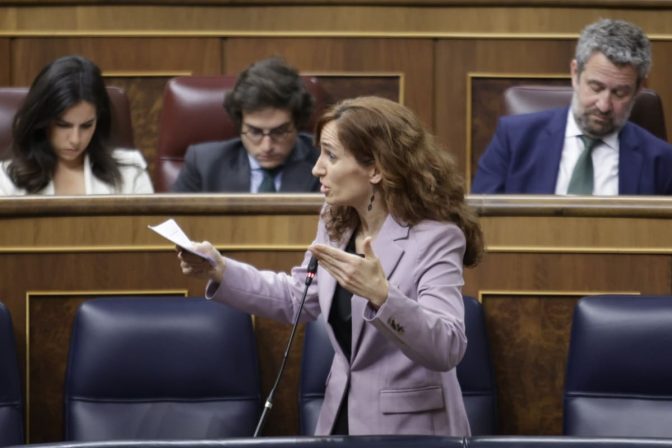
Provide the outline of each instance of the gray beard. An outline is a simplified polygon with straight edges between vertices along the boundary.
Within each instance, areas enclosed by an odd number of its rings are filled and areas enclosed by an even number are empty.
[[[577,124],[582,133],[595,138],[601,138],[614,132],[620,131],[627,121],[628,120],[634,105],[634,98],[628,108],[628,109],[622,122],[616,122],[612,117],[611,124],[608,128],[603,128],[595,129],[590,126],[589,115],[585,109],[581,112],[577,95],[575,92],[572,97],[571,108],[572,113]]]

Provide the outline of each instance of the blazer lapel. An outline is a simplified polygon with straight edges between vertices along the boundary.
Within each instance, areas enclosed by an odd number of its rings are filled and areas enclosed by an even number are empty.
[[[242,143],[240,141],[234,155],[229,161],[230,165],[229,169],[221,172],[217,173],[219,186],[215,191],[242,192],[250,192],[251,176],[251,168],[247,153]]]
[[[374,252],[379,259],[388,280],[390,279],[399,263],[405,251],[405,246],[409,234],[410,228],[397,223],[391,215],[388,215],[372,246]],[[369,301],[355,294],[352,301],[352,359],[354,360],[360,344],[362,331],[364,326],[364,321],[361,317]]]
[[[317,158],[317,151],[309,144],[310,138],[301,132],[297,138],[295,146],[287,161],[283,170],[280,192],[307,192],[314,191],[319,188],[319,182],[317,178],[312,175],[312,169]]]
[[[538,193],[553,194],[555,191],[560,163],[564,142],[564,136],[567,120],[568,108],[557,110],[559,111],[553,115],[549,122],[544,135],[540,141],[539,149],[545,154],[539,160],[542,162],[537,175],[531,176],[531,179],[537,179],[539,182],[538,188],[535,188],[533,192]]]
[[[306,161],[290,161],[283,170],[280,192],[309,192],[314,190],[313,185],[317,182],[315,177],[311,175],[312,166],[314,165]]]
[[[639,145],[636,139],[632,136],[630,124],[626,123],[619,135],[619,195],[631,195],[639,193],[639,183],[642,167],[642,156],[639,150]]]

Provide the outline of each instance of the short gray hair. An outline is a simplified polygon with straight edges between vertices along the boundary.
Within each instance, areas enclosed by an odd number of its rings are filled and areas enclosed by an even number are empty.
[[[637,84],[639,85],[648,75],[652,64],[651,47],[649,40],[642,30],[634,24],[620,20],[603,19],[585,27],[576,45],[575,57],[578,67],[578,74],[582,73],[588,60],[594,53],[599,52],[603,54],[614,64],[618,66],[631,65],[637,70],[638,76]]]

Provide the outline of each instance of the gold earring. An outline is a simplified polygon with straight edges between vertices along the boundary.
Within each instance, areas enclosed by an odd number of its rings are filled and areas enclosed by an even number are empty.
[[[375,197],[375,192],[373,192],[368,205],[367,210],[370,211],[372,210],[373,204]]]

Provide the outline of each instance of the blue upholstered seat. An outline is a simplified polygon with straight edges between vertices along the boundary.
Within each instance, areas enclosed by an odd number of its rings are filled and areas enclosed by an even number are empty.
[[[457,375],[460,383],[469,421],[474,435],[495,434],[497,429],[496,416],[496,391],[493,368],[491,363],[483,313],[480,303],[471,297],[464,297],[465,309],[465,323],[468,342],[467,350],[463,359],[457,368]],[[326,378],[330,369],[334,353],[326,332],[325,323],[321,316],[318,320],[306,323],[299,389],[299,421],[301,434],[313,435],[324,396]]]
[[[22,391],[14,333],[10,314],[6,307],[0,301],[0,446],[6,446],[16,444],[24,443],[22,405]]]
[[[306,323],[303,349],[302,353],[299,390],[299,429],[301,435],[314,435],[318,418],[324,397],[326,380],[329,373],[334,355],[334,351],[326,332],[326,324],[321,315],[317,320]]]
[[[93,300],[83,303],[79,309],[74,323],[66,375],[65,408],[65,439],[81,441],[131,439],[210,439],[253,434],[260,411],[260,384],[255,340],[249,316],[219,303],[194,298],[162,297],[121,297]]]
[[[602,295],[582,298],[578,303],[574,313],[568,360],[564,399],[564,434],[578,436],[627,437],[672,437],[672,296],[630,296]]]

